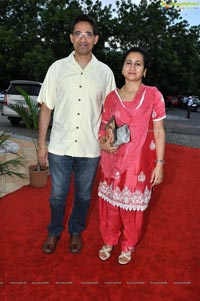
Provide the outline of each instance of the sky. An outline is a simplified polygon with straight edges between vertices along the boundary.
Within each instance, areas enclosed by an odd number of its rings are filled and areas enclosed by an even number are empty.
[[[193,0],[189,1],[185,0],[178,0],[176,1],[177,5],[181,8],[181,14],[182,18],[186,20],[189,24],[191,26],[200,25],[200,0]],[[105,5],[110,4],[114,4],[115,2],[115,0],[101,0],[102,4]],[[140,0],[131,1],[136,4],[140,3]],[[163,2],[160,4],[164,6],[165,1],[160,1]]]

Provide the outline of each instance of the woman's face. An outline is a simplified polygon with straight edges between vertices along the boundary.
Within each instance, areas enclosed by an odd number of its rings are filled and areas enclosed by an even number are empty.
[[[123,68],[122,69],[122,73],[125,78],[125,79],[136,82],[139,81],[141,81],[143,76],[147,75],[146,74],[147,69],[144,68],[144,60],[143,55],[138,52],[130,52],[127,56],[124,62]]]

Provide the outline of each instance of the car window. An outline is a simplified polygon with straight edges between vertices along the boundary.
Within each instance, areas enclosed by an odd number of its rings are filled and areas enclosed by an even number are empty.
[[[200,102],[200,99],[196,98],[193,98],[193,102],[196,103]]]
[[[7,94],[18,95],[20,95],[20,93],[21,92],[17,91],[17,87],[21,87],[24,91],[25,90],[28,95],[37,96],[39,93],[41,86],[39,85],[29,85],[17,84],[15,85],[11,85],[7,92]]]

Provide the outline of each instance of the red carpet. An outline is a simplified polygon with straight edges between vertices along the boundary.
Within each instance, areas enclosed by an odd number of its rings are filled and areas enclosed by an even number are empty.
[[[47,234],[46,227],[49,221],[49,207],[48,202],[50,182],[47,188],[33,188],[26,186],[15,192],[4,197],[0,201],[0,217],[1,240],[0,258],[1,270],[0,279],[0,301],[8,301],[12,300],[27,301],[31,300],[38,301],[60,301],[64,300],[77,301],[81,300],[88,301],[98,300],[109,301],[131,300],[136,301],[195,301],[200,300],[200,283],[199,278],[200,266],[200,243],[199,239],[200,207],[200,197],[199,193],[200,179],[200,150],[167,144],[166,154],[165,177],[164,183],[155,189],[151,204],[146,213],[146,220],[143,238],[136,250],[133,261],[128,266],[121,266],[117,264],[117,257],[120,251],[119,247],[116,247],[112,256],[107,262],[103,262],[98,259],[97,255],[102,243],[99,231],[98,204],[96,197],[97,193],[98,173],[95,185],[87,230],[83,233],[84,247],[80,255],[71,255],[68,250],[69,237],[66,230],[63,234],[55,254],[51,255],[42,255],[41,247]],[[68,216],[73,192],[71,192],[68,203],[66,216]]]

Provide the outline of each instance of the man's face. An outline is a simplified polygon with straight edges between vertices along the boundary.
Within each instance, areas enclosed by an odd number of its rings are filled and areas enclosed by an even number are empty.
[[[95,36],[93,32],[93,28],[90,23],[84,21],[80,21],[82,22],[79,22],[75,25],[74,30],[72,34],[70,34],[70,38],[72,43],[74,47],[74,49],[77,54],[85,56],[91,53],[94,45],[97,43],[99,37],[97,35]]]

